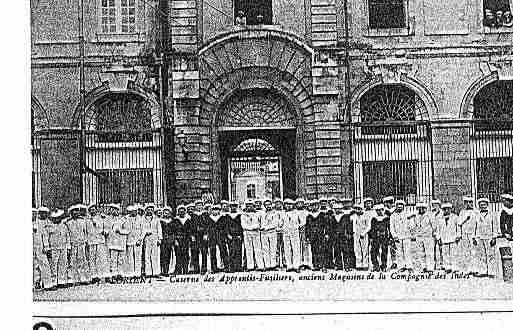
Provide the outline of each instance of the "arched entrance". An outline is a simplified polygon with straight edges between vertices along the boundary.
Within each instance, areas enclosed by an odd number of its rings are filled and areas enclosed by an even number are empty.
[[[221,190],[222,198],[236,200],[251,198],[272,198],[296,195],[296,129],[297,121],[294,110],[284,97],[272,89],[262,88],[255,88],[246,90],[238,90],[222,105],[217,123],[220,156]]]

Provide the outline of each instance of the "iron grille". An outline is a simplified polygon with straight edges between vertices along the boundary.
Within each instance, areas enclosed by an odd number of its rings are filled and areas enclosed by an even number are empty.
[[[496,81],[485,86],[478,92],[474,99],[474,118],[481,120],[481,121],[476,122],[475,127],[476,131],[489,131],[512,130],[513,110],[513,81]]]

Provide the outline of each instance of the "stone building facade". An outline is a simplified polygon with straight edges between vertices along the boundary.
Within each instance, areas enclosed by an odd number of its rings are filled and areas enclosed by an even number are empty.
[[[100,171],[110,171],[107,180],[158,203],[189,201],[198,198],[205,189],[211,190],[217,199],[233,198],[234,182],[243,182],[236,173],[260,173],[269,197],[291,197],[350,196],[360,201],[366,194],[376,197],[391,194],[413,203],[435,197],[457,203],[466,195],[493,197],[513,189],[513,128],[508,120],[513,120],[513,28],[510,23],[512,4],[509,0],[190,0],[85,0],[85,111],[80,109],[77,3],[64,0],[32,0],[32,107],[35,141],[42,133],[77,128],[83,118],[82,147],[72,146],[84,164],[77,177],[75,171],[61,167],[77,162],[66,157],[66,148],[46,152],[37,142],[33,144],[35,204],[56,204],[60,193],[88,202],[106,202],[112,198],[126,200],[126,194],[106,192]],[[151,131],[147,137],[129,141],[111,132],[107,137],[101,130]],[[239,147],[250,140],[265,141],[247,149]]]

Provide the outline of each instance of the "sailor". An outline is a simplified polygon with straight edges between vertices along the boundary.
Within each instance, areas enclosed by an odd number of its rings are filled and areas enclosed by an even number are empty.
[[[369,217],[369,220],[375,213],[375,212],[373,208],[374,204],[374,202],[373,198],[369,197],[367,197],[363,199],[364,213],[364,214],[371,213],[372,213],[372,216]]]
[[[86,205],[78,204],[69,208],[68,212],[70,216],[65,223],[69,230],[70,236],[71,249],[69,259],[70,259],[71,277],[72,281],[77,285],[84,285],[90,282],[88,261],[86,257],[86,246],[88,237],[87,233],[85,216],[86,212]]]
[[[328,203],[326,198],[320,198],[319,203],[319,213],[320,211],[319,219],[323,225],[323,237],[324,235],[323,246],[324,244],[322,251],[324,252],[323,259],[322,257],[323,263],[322,270],[325,271],[328,269],[334,269],[334,253],[333,249],[334,243],[334,232],[335,222],[334,213],[328,207]]]
[[[229,202],[226,200],[221,200],[220,204],[221,208],[221,213],[222,215],[226,214],[230,212]]]
[[[168,205],[162,209],[162,216],[160,220],[162,232],[162,240],[160,248],[160,259],[162,276],[169,276],[170,267],[175,263],[174,258],[175,254],[174,247],[175,238],[173,230],[173,223],[172,210]]]
[[[383,204],[376,204],[373,208],[376,213],[371,219],[370,224],[364,234],[368,234],[371,241],[371,247],[370,254],[374,272],[387,270],[387,260],[389,247],[389,243],[391,238],[390,229],[390,218],[385,212],[385,208]]]
[[[283,230],[283,225],[284,221],[285,213],[282,199],[276,198],[274,202],[274,208],[279,220],[278,221],[276,232],[277,232],[277,256],[276,254],[277,262],[277,267],[280,269],[286,269],[286,263],[284,251]]]
[[[508,240],[513,242],[513,196],[510,194],[501,194],[502,204],[502,208],[500,214],[500,220],[501,234]]]
[[[385,208],[385,215],[386,215],[390,218],[393,213],[394,213],[395,209],[394,204],[395,206],[395,197],[391,196],[387,196],[383,198],[382,202]],[[392,240],[389,243],[390,255],[391,263],[392,261],[391,269],[395,269],[397,268],[396,255],[396,247],[395,242],[396,241]]]
[[[260,234],[262,243],[262,247],[264,262],[264,266],[265,270],[271,271],[276,269],[277,265],[276,259],[277,251],[277,235],[276,230],[278,226],[279,220],[279,216],[275,210],[273,209],[273,205],[271,199],[265,199],[263,204],[265,209],[265,211],[261,219]]]
[[[442,203],[439,199],[435,199],[431,201],[431,208],[430,212],[432,217],[434,218],[436,223],[438,223],[440,218],[443,216],[443,212],[441,208]],[[435,262],[435,268],[437,269],[441,269],[443,268],[442,255],[442,248],[437,239],[435,242],[435,250],[434,254]]]
[[[355,266],[357,270],[367,270],[369,266],[369,241],[367,233],[365,232],[370,224],[370,219],[364,216],[364,206],[361,204],[354,204],[353,207],[354,211],[351,216],[351,220],[353,224],[354,236],[354,244],[355,262]]]
[[[162,238],[162,232],[160,222],[154,214],[152,210],[154,208],[150,205],[145,208],[145,216],[144,216],[142,229],[143,237],[144,260],[145,264],[144,267],[144,276],[148,278],[158,278],[161,272],[160,267],[160,251],[159,251]]]
[[[177,208],[177,213],[172,223],[172,230],[175,236],[175,240],[176,264],[174,274],[177,275],[183,275],[188,274],[188,268],[190,259],[189,256],[189,242],[187,230],[187,224],[190,220],[190,216],[187,213],[187,209],[185,205],[179,205]]]
[[[103,219],[96,204],[92,204],[88,208],[89,215],[86,219],[87,245],[90,275],[93,283],[98,283],[106,279],[109,275],[109,256],[107,247],[105,243],[105,237],[103,233],[104,228]]]
[[[229,205],[230,211],[227,215],[227,233],[226,237],[228,242],[229,264],[228,269],[231,272],[242,272],[242,255],[243,233],[243,229],[241,225],[241,214],[238,209],[238,202],[230,202]]]
[[[228,251],[229,251],[228,232],[230,222],[229,219],[229,202],[223,200],[219,206],[220,211],[219,215],[219,219],[215,221],[215,226],[214,231],[215,232],[217,248],[219,252],[222,269],[226,272],[229,272],[230,266],[230,261]],[[214,217],[211,219],[215,220]]]
[[[291,199],[285,199],[284,203],[285,207],[285,216],[283,220],[283,228],[284,248],[287,267],[287,271],[292,271],[299,272],[300,262],[301,262],[299,231],[300,221],[298,213],[294,209],[294,201]]]
[[[459,237],[458,222],[458,217],[452,213],[452,203],[441,203],[442,215],[440,216],[436,216],[434,221],[437,221],[436,239],[438,245],[441,249],[442,253],[442,262],[441,269],[449,273],[456,270],[455,258],[457,251],[457,245],[461,237]]]
[[[241,216],[241,225],[244,231],[244,243],[246,254],[246,260],[247,264],[246,267],[247,271],[264,270],[264,264],[259,229],[260,231],[260,217],[256,212],[254,207],[255,203],[249,200],[245,204],[245,209]]]
[[[427,212],[427,203],[420,202],[416,204],[417,212],[410,223],[410,232],[412,239],[412,248],[414,257],[413,260],[414,268],[418,270],[421,269],[425,272],[433,272],[435,267],[434,254],[434,246],[436,230],[436,223],[432,215]]]
[[[65,212],[62,210],[56,210],[51,213],[50,218],[52,222],[48,230],[49,236],[49,247],[51,251],[51,264],[52,280],[51,282],[56,284],[59,289],[67,286],[70,284],[68,280],[68,256],[71,249],[70,237],[69,231],[66,225],[63,221]]]
[[[396,262],[399,269],[403,271],[412,269],[411,250],[411,236],[409,223],[405,209],[406,203],[402,200],[397,200],[395,203],[395,211],[390,218],[390,230],[392,237],[395,242],[396,252]]]
[[[473,198],[469,196],[465,196],[463,198],[464,208],[460,211],[458,219],[458,236],[462,238],[457,245],[455,268],[465,274],[471,274],[475,275],[476,271],[475,251],[472,241],[472,237],[474,236],[475,228],[480,213],[474,208]]]
[[[319,200],[313,200],[309,202],[310,211],[307,217],[305,229],[305,234],[307,239],[310,243],[312,251],[312,257],[313,269],[317,271],[323,269],[323,258],[325,254],[323,250],[325,245],[324,242],[324,231],[322,219],[320,219],[319,204]]]
[[[477,202],[479,209],[479,215],[475,225],[475,229],[473,237],[473,243],[474,247],[477,276],[482,277],[495,277],[497,274],[496,245],[496,240],[500,235],[500,228],[499,219],[497,213],[489,209],[489,204],[490,202],[488,198],[480,198]]]
[[[354,212],[352,208],[352,200],[349,198],[340,199],[342,203],[340,213],[335,215],[336,224],[335,229],[335,245],[334,249],[335,253],[335,262],[338,268],[342,267],[346,271],[354,270],[356,266],[356,258],[354,250],[354,233],[353,222],[351,217]],[[340,263],[340,259],[337,264],[337,256],[340,258],[340,253],[337,253],[337,244],[339,244],[343,260],[343,264]]]
[[[142,232],[143,228],[143,222],[142,217],[138,216],[138,207],[134,205],[129,205],[127,209],[128,214],[125,219],[124,224],[124,228],[128,233],[126,240],[126,253],[124,259],[125,262],[124,267],[124,274],[129,278],[130,282],[138,281],[142,275],[142,247],[143,236]]]
[[[127,243],[127,238],[129,231],[125,224],[125,218],[120,214],[121,210],[121,206],[118,204],[110,204],[112,225],[107,237],[107,244],[109,251],[110,262],[111,278],[111,282],[122,282],[125,274],[125,262]]]
[[[221,206],[216,204],[211,207],[211,211],[206,216],[204,219],[206,222],[205,224],[206,228],[205,232],[207,236],[206,239],[206,244],[210,258],[211,272],[216,273],[220,272],[217,256],[217,248],[219,248],[221,258],[223,262],[227,262],[227,252],[225,247],[223,244],[224,238],[223,232],[224,230],[222,221],[220,222],[221,217],[222,219],[221,210]]]
[[[187,205],[187,214],[189,215],[190,219],[185,223],[185,227],[189,243],[190,248],[191,268],[192,268],[191,273],[194,274],[200,274],[200,266],[199,257],[200,247],[198,229],[203,213],[202,207],[203,207],[202,202],[195,202]]]
[[[301,268],[306,269],[312,269],[312,258],[311,247],[306,238],[305,232],[306,220],[308,213],[305,207],[305,200],[302,198],[298,198],[295,202],[295,208],[299,218],[300,222],[299,232],[300,236],[301,254]]]
[[[44,222],[38,219],[38,209],[32,209],[32,226],[33,248],[33,266],[34,286],[36,289],[53,290],[56,284],[52,280],[50,264],[47,257],[47,253],[50,249],[48,232],[45,224],[48,219],[44,219]],[[35,275],[39,274],[39,276]]]

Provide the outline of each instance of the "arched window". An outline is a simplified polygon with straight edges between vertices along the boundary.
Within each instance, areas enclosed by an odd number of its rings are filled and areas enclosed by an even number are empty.
[[[99,99],[92,105],[94,116],[90,117],[88,122],[85,123],[87,128],[95,128],[96,130],[103,131],[98,137],[100,142],[122,142],[151,141],[152,137],[151,131],[151,108],[149,102],[139,95],[131,93],[111,93]]]
[[[255,154],[268,153],[276,151],[276,149],[268,142],[261,139],[255,138],[251,139],[245,140],[238,145],[233,149],[233,152],[238,153],[251,153]]]
[[[360,99],[360,119],[362,123],[404,122],[411,122],[421,118],[427,111],[425,103],[414,91],[407,87],[399,84],[383,84],[375,87],[366,92]],[[362,134],[377,134],[392,133],[396,134],[415,133],[415,125],[405,125],[402,127],[394,127],[386,128],[382,126],[376,126],[371,125],[362,127]]]
[[[498,130],[506,128],[511,129],[513,128],[510,124],[504,123],[504,121],[513,121],[513,80],[507,81],[495,81],[483,87],[476,95],[473,102],[474,108],[474,118],[484,121],[476,124],[476,130]]]

